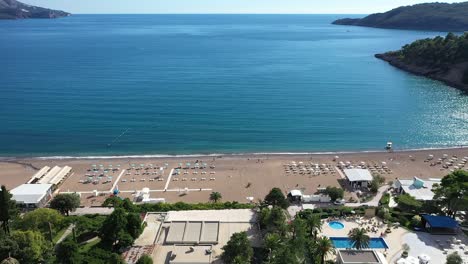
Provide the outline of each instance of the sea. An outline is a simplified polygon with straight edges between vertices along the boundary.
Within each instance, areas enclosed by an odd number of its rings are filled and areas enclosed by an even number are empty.
[[[66,156],[165,155],[264,153],[294,153],[383,150],[388,140],[392,141],[395,149],[432,148],[468,145],[468,96],[439,82],[406,73],[376,58],[374,54],[394,50],[417,39],[445,35],[446,32],[395,30],[332,25],[331,21],[350,15],[75,15],[65,18],[0,21],[0,157]]]

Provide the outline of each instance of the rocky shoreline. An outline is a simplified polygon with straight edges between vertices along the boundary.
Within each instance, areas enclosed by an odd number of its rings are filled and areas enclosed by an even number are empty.
[[[71,15],[71,14],[60,10],[56,10],[34,6],[25,4],[21,2],[14,0],[0,0],[0,20],[5,19],[24,19],[35,18],[48,19],[66,17]]]
[[[458,89],[468,94],[468,84],[463,83],[462,79],[464,71],[468,68],[468,64],[467,62],[454,65],[447,70],[435,68],[420,66],[413,64],[409,64],[403,61],[395,54],[388,52],[390,53],[376,54],[375,55],[376,58],[383,60],[387,62],[391,65],[395,67],[413,74],[423,76],[431,79],[440,81],[450,86]]]

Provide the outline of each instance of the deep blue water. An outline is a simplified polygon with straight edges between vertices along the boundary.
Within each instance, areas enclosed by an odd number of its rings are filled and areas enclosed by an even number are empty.
[[[77,15],[67,18],[52,20],[0,21],[0,49],[1,53],[0,86],[0,156],[56,155],[175,154],[264,152],[295,152],[382,149],[388,140],[393,141],[396,148],[438,147],[468,144],[468,97],[440,83],[405,73],[373,57],[375,53],[397,49],[410,41],[446,33],[376,29],[330,25],[330,22],[344,15]]]
[[[331,237],[330,239],[332,242],[335,248],[353,248],[353,244],[351,240],[349,238],[345,237]],[[385,249],[389,248],[387,244],[383,238],[370,238],[369,244],[369,248],[376,249]]]

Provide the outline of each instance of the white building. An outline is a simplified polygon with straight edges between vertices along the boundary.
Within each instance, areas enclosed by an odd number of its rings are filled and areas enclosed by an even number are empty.
[[[43,207],[48,201],[52,195],[52,184],[23,184],[15,188],[10,191],[13,197],[12,197],[16,202],[19,205],[26,208],[36,208]]]
[[[440,184],[441,180],[442,179],[430,178],[426,180],[423,180],[417,177],[412,178],[414,179],[399,179],[395,181],[394,186],[398,193],[405,194],[409,194],[417,200],[422,201],[428,201],[432,200],[434,196],[434,192],[432,190],[434,184]]]
[[[366,187],[367,187],[369,183],[374,179],[368,169],[344,169],[343,171],[348,181],[351,185],[353,188]]]

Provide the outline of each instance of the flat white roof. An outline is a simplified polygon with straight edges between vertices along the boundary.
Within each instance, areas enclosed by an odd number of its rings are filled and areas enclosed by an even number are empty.
[[[13,199],[20,203],[31,204],[35,204],[42,200],[45,195],[49,194],[52,184],[23,184],[15,188],[10,191],[13,197],[11,198]]]
[[[48,170],[49,172],[50,167],[46,166],[45,166],[38,171],[32,176],[30,181],[27,183],[31,182],[36,179],[39,179],[45,175]]]
[[[432,200],[435,194],[433,193],[432,189],[434,184],[440,184],[441,179],[435,179],[431,178],[431,179],[424,180],[418,179],[418,180],[423,182],[423,186],[422,187],[418,187],[414,185],[415,180],[413,178],[412,180],[406,179],[400,179],[398,180],[404,192],[412,196],[417,200],[421,200],[428,201]]]
[[[46,184],[50,182],[61,169],[59,166],[54,166],[44,177],[39,180],[39,183],[42,184]]]
[[[226,210],[202,210],[180,211],[169,211],[164,222],[188,221],[198,221],[215,222],[238,223],[252,223],[256,222],[256,215],[254,211],[250,209],[228,209]]]
[[[299,190],[291,190],[290,192],[291,196],[302,196],[302,192]]]
[[[72,168],[68,166],[65,166],[54,176],[55,177],[48,182],[52,184],[57,184],[62,181],[65,177],[65,176],[69,174]]]
[[[374,179],[368,169],[344,169],[344,172],[349,181],[353,182],[358,181],[371,181]]]

